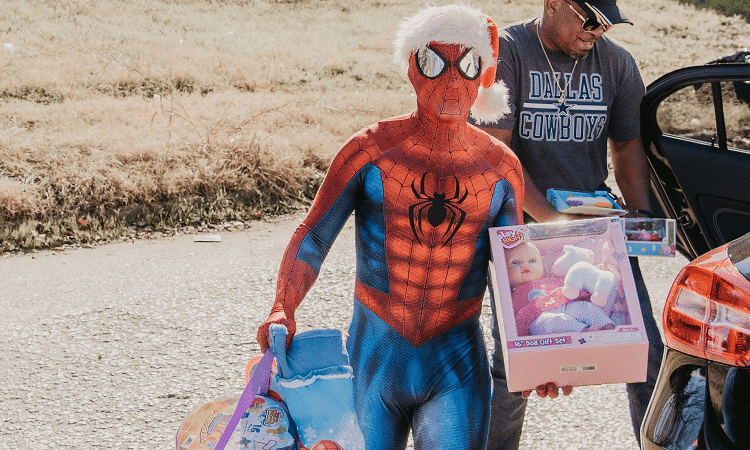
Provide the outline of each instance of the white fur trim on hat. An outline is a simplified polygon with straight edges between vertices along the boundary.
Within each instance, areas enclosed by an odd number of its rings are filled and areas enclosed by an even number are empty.
[[[489,37],[487,17],[480,11],[469,6],[461,4],[454,4],[443,6],[433,6],[423,9],[413,16],[402,21],[399,26],[394,43],[394,62],[400,66],[405,74],[408,70],[409,58],[420,48],[426,47],[430,42],[435,42],[447,44],[459,44],[466,48],[474,48],[479,54],[482,61],[493,61],[493,50]],[[485,64],[484,71],[489,65]]]
[[[507,98],[508,90],[505,84],[501,81],[497,81],[491,87],[487,88],[480,87],[477,98],[472,107],[470,114],[479,126],[480,125],[492,123],[498,120],[510,112]]]
[[[478,96],[471,110],[471,115],[479,125],[494,122],[510,112],[507,102],[507,88],[502,81],[494,83],[498,43],[497,38],[497,27],[493,21],[479,10],[464,4],[454,4],[443,6],[430,6],[420,11],[415,15],[402,21],[399,26],[394,43],[394,62],[400,66],[403,72],[407,73],[411,56],[419,49],[425,47],[432,42],[448,44],[458,44],[466,48],[474,48],[478,53],[482,62],[482,76]]]

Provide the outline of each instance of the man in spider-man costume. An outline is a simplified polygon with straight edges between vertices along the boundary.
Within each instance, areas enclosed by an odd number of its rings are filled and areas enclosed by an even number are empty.
[[[486,287],[489,252],[489,227],[518,224],[522,213],[523,180],[518,160],[507,147],[466,122],[470,112],[478,121],[489,121],[505,114],[504,86],[494,85],[497,48],[496,28],[490,18],[467,6],[429,7],[401,24],[396,41],[396,59],[405,68],[417,94],[417,110],[410,114],[381,121],[358,132],[338,152],[306,218],[293,235],[280,267],[275,304],[269,317],[259,328],[258,340],[264,352],[268,347],[268,328],[273,322],[285,325],[292,336],[295,331],[294,311],[314,282],[328,250],[351,213],[355,212],[357,265],[354,306],[347,344],[354,375],[355,407],[368,450],[405,448],[411,427],[416,448],[443,449],[481,449],[485,446],[489,414],[491,382],[479,316]]]

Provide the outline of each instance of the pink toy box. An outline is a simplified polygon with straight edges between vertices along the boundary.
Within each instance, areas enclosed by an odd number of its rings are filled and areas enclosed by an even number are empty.
[[[559,386],[572,386],[645,381],[648,345],[631,268],[625,245],[624,231],[619,218],[596,218],[566,222],[490,228],[490,237],[492,256],[491,279],[502,342],[509,391],[513,392],[533,389],[547,382],[554,382]]]

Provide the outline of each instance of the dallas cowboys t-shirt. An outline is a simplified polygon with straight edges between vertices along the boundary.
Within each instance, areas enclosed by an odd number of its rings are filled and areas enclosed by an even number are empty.
[[[605,34],[585,58],[580,58],[573,72],[575,59],[563,53],[545,49],[565,94],[563,104],[558,102],[561,95],[536,33],[536,18],[511,25],[500,31],[500,43],[497,78],[503,80],[508,88],[511,113],[488,127],[514,130],[511,146],[543,196],[548,188],[589,191],[599,188],[607,177],[607,138],[621,142],[637,138],[640,134],[639,108],[645,89],[634,58],[621,44]]]

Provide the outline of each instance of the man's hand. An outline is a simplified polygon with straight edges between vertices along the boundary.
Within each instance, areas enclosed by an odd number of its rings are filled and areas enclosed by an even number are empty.
[[[537,395],[540,397],[558,398],[559,394],[558,386],[554,383],[550,382],[544,385],[537,386],[536,391]],[[565,386],[561,388],[564,396],[568,396],[572,392],[573,388],[572,386]],[[525,399],[529,397],[533,391],[529,390],[530,391],[523,391],[522,395]]]
[[[293,317],[287,317],[286,313],[282,311],[271,312],[268,318],[259,326],[256,338],[263,354],[270,346],[270,342],[269,329],[271,324],[279,324],[283,325],[287,328],[288,334],[287,334],[285,347],[288,348],[294,335],[296,332],[296,323]]]
[[[629,218],[650,218],[654,216],[648,210],[648,214],[647,212],[641,212],[645,210],[628,210],[628,212],[622,217]]]

